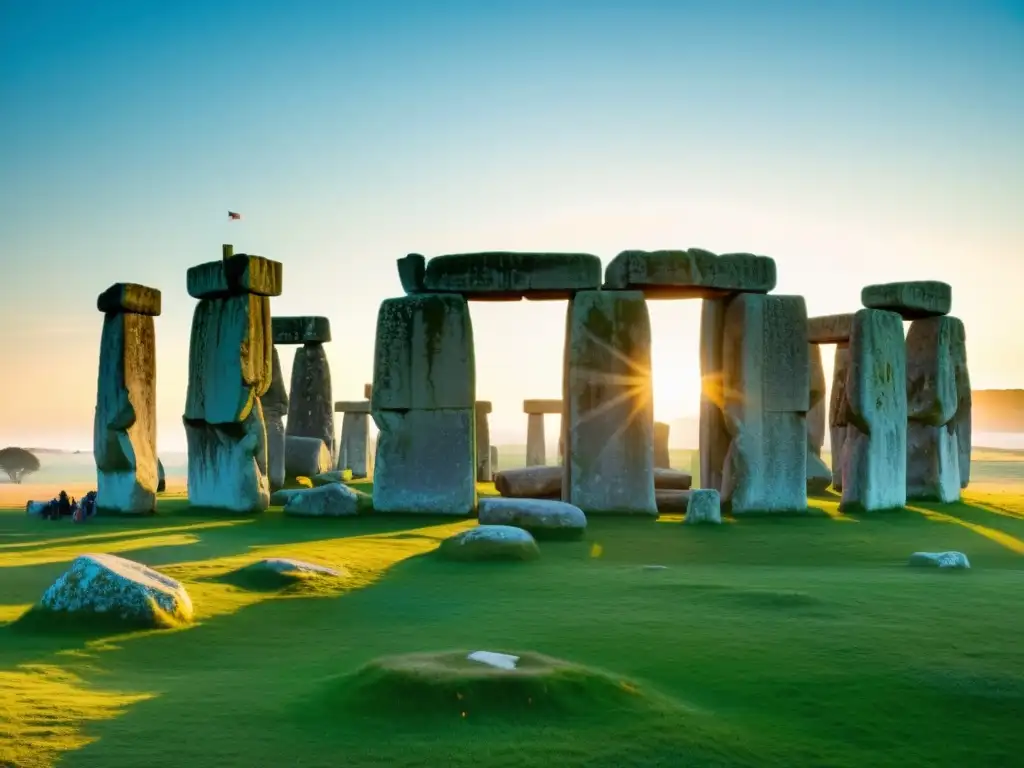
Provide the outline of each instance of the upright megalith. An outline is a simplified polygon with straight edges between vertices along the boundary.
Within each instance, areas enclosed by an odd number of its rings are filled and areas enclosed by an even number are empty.
[[[825,398],[826,388],[821,349],[817,343],[809,344],[810,375],[809,402],[810,408],[807,414],[807,485],[809,493],[822,493],[831,483],[831,470],[821,458],[824,442],[827,419]]]
[[[529,399],[523,401],[523,410],[527,417],[527,449],[526,458],[527,466],[541,466],[546,465],[546,439],[544,421],[545,414],[563,414],[563,401],[559,399]],[[562,430],[560,425],[560,435]]]
[[[286,448],[284,419],[287,413],[289,400],[287,389],[283,377],[278,349],[272,346],[272,368],[271,385],[261,399],[267,436],[267,455],[268,479],[271,492],[281,488],[285,485],[286,471]]]
[[[654,488],[653,424],[650,321],[646,302],[641,291],[581,291],[570,301],[567,316],[564,392],[565,416],[565,447],[563,499],[591,514],[620,513],[657,516]]]
[[[862,309],[854,316],[849,347],[849,366],[846,379],[847,431],[843,455],[843,473],[841,510],[874,511],[904,507],[907,496],[907,359],[902,317],[894,312],[877,309]]]
[[[948,316],[938,316],[912,321],[906,338],[907,372],[907,498],[951,503],[959,499],[961,490],[960,453],[956,418],[961,403],[956,372],[966,369],[965,348],[959,341],[965,337],[961,320]]]
[[[807,439],[806,414],[809,409],[810,369],[806,308],[803,297],[744,293],[733,298],[726,307],[722,340],[722,359],[725,425],[731,441],[724,462],[721,497],[734,514],[761,512],[799,512],[807,510]]]
[[[853,312],[808,318],[808,340],[813,345],[811,351],[811,409],[808,414],[808,438],[811,451],[808,456],[808,482],[816,486],[815,491],[824,490],[822,486],[827,469],[821,460],[826,422],[826,409],[824,381],[820,344],[837,344],[834,357],[833,376],[830,399],[827,405],[827,423],[830,434],[831,454],[831,484],[836,491],[842,490],[842,453],[846,435],[846,376],[848,368],[848,346],[854,318]]]
[[[156,511],[156,496],[159,482],[156,449],[156,410],[155,317],[161,315],[161,294],[159,290],[136,284],[120,283],[112,286],[98,296],[97,307],[104,315],[100,347],[96,408],[94,422],[94,454],[97,470],[97,509],[129,514],[148,514]]]
[[[654,465],[657,470],[659,468],[666,469],[670,468],[670,456],[669,445],[670,425],[667,423],[655,421],[653,427],[654,455]]]
[[[848,426],[847,415],[848,410],[847,387],[850,354],[848,342],[837,344],[834,356],[832,385],[829,403],[828,421],[830,434],[832,485],[835,491],[842,491],[843,483],[843,460],[846,444]]]
[[[332,340],[329,319],[321,316],[273,317],[274,345],[300,345],[295,354],[291,374],[286,434],[290,436],[319,438],[324,441],[333,457],[335,452],[334,417],[330,368],[324,345]]]
[[[493,470],[491,463],[491,452],[489,424],[489,415],[492,410],[492,403],[488,401],[477,401],[475,405],[475,435],[477,470],[477,482],[492,482]]]
[[[468,516],[475,504],[475,367],[472,326],[467,301],[460,295],[423,293],[383,301],[377,319],[371,415],[379,430],[373,486],[374,511],[383,513],[404,512]]]
[[[334,410],[343,414],[340,440],[337,452],[336,470],[350,470],[353,478],[367,478],[370,470],[370,443],[369,436],[370,400],[363,401],[339,401],[334,404]]]
[[[234,512],[250,512],[265,510],[269,504],[266,432],[260,397],[266,394],[272,382],[272,346],[270,297],[281,295],[282,264],[262,257],[242,254],[233,255],[230,246],[225,246],[224,259],[190,268],[187,275],[188,293],[199,301],[194,312],[190,341],[189,378],[183,419],[188,447],[188,494],[191,505]]]
[[[702,300],[700,335],[700,356],[701,390],[699,418],[699,444],[700,484],[702,488],[722,491],[722,477],[725,458],[731,439],[725,425],[724,409],[725,401],[723,375],[722,342],[726,308],[729,302],[729,298],[714,298]]]
[[[961,490],[969,486],[971,466],[972,440],[972,394],[967,355],[965,330],[961,322],[955,328],[952,357],[954,361],[954,367],[958,401],[957,411],[954,418],[958,447],[958,459]]]

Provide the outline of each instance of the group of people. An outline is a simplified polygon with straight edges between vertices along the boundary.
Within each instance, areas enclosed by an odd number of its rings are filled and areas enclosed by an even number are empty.
[[[83,522],[96,514],[96,491],[89,491],[81,501],[69,496],[63,489],[57,498],[51,500],[46,506],[41,517],[45,519],[59,519],[63,517],[71,517],[74,522]]]

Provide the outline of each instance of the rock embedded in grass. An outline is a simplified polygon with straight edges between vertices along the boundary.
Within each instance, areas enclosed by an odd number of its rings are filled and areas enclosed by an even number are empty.
[[[721,524],[720,494],[716,489],[695,489],[691,491],[684,523],[689,524],[700,524],[704,523],[715,524]]]
[[[479,503],[479,521],[481,525],[511,526],[523,529],[538,538],[579,538],[584,535],[587,523],[586,515],[577,506],[564,502],[552,500],[501,498],[482,498]]]
[[[314,576],[337,578],[347,575],[342,571],[297,559],[287,558],[266,558],[246,566],[245,570],[251,573],[262,573],[276,574],[288,578],[299,579]]]
[[[358,514],[358,507],[359,497],[353,490],[342,484],[335,483],[321,486],[316,488],[298,490],[290,496],[284,506],[283,513],[292,516],[319,517],[329,517],[352,516]]]
[[[527,531],[521,528],[505,525],[481,525],[461,532],[443,541],[438,550],[439,554],[446,559],[462,561],[488,561],[505,560],[524,561],[536,559],[540,553],[534,537]]]
[[[956,551],[947,551],[945,552],[916,552],[911,555],[908,564],[913,567],[932,567],[942,569],[970,569],[970,564],[966,554]]]
[[[145,627],[166,627],[189,622],[193,619],[193,606],[185,587],[177,581],[142,564],[110,554],[85,554],[75,558],[69,569],[56,580],[45,592],[36,610],[69,615],[73,614],[99,616]]]

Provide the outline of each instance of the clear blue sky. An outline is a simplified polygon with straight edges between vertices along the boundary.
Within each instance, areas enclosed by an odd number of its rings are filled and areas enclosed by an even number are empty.
[[[113,281],[136,281],[164,290],[164,315],[157,320],[160,446],[179,448],[192,301],[184,291],[187,267],[219,256],[222,242],[285,262],[285,294],[272,305],[276,313],[329,315],[336,338],[330,349],[337,399],[357,398],[371,374],[375,314],[380,300],[400,292],[394,261],[411,250],[427,254],[489,249],[590,251],[607,260],[624,248],[688,247],[767,253],[779,262],[779,292],[804,294],[814,314],[856,310],[863,284],[898,279],[944,279],[954,285],[954,312],[966,322],[976,387],[1024,387],[1024,342],[1017,313],[1024,281],[1024,2],[877,2],[583,1],[517,2],[65,2],[0,0],[0,358],[0,443],[90,446],[100,324],[94,297]],[[494,401],[494,429],[526,435],[519,400],[559,395],[563,303],[473,305],[478,348],[478,397]],[[698,305],[654,304],[656,415],[668,419],[696,412]],[[228,209],[243,212],[243,222],[226,222]]]

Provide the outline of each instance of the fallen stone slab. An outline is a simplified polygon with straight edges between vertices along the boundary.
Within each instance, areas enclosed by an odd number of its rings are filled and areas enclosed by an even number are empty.
[[[437,554],[447,559],[462,561],[488,561],[503,560],[524,561],[536,559],[540,554],[536,541],[529,532],[521,528],[504,525],[478,525],[442,541]]]
[[[330,484],[310,489],[304,489],[290,496],[284,506],[283,513],[290,516],[317,517],[330,517],[353,516],[358,513],[358,496],[353,490],[342,484]]]
[[[557,497],[561,495],[563,475],[563,468],[555,466],[532,466],[528,467],[504,470],[497,473],[494,480],[495,486],[501,496],[512,498],[532,498]]]
[[[688,506],[691,490],[655,489],[655,498],[656,504],[659,514],[685,514]]]
[[[331,454],[326,444],[321,438],[290,435],[286,435],[285,442],[285,473],[287,477],[313,477],[331,470]]]
[[[162,296],[160,290],[142,285],[131,283],[115,283],[97,297],[97,309],[104,313],[130,313],[148,316],[160,316],[162,307]]]
[[[767,293],[775,288],[777,279],[775,262],[772,258],[743,253],[717,255],[703,249],[691,248],[687,250],[623,251],[607,265],[603,289],[608,290],[642,290],[648,299],[666,298],[671,299],[693,298],[712,299],[736,292]]]
[[[951,307],[951,285],[938,281],[908,281],[871,285],[862,288],[861,299],[863,307],[894,312],[906,320],[913,320],[949,314]]]
[[[314,487],[318,487],[330,484],[341,483],[352,479],[351,476],[345,478],[345,471],[335,469],[315,475],[310,478]]]
[[[907,499],[948,503],[959,501],[961,496],[961,476],[959,464],[959,445],[954,425],[934,426],[910,420],[907,426],[907,462],[906,493]]]
[[[691,492],[684,521],[685,524],[722,524],[720,493],[715,489],[696,489]]]
[[[813,344],[835,344],[848,343],[850,336],[853,320],[853,313],[838,314],[812,317],[808,319],[808,341]]]
[[[156,489],[157,493],[162,493],[166,491],[166,477],[164,467],[161,460],[157,457],[157,487]]]
[[[691,488],[692,484],[692,478],[691,474],[683,471],[666,468],[655,467],[653,471],[654,477],[654,485],[655,489],[672,490],[687,490]]]
[[[274,345],[292,345],[312,343],[326,343],[332,341],[330,323],[329,318],[321,316],[273,316],[272,321],[272,336]]]
[[[930,567],[944,569],[970,569],[968,557],[963,553],[956,551],[948,551],[946,552],[916,552],[911,555],[908,564],[913,567]]]
[[[130,624],[151,627],[166,627],[191,621],[193,617],[193,605],[185,587],[176,580],[139,563],[110,554],[99,553],[81,555],[75,558],[69,569],[46,590],[37,609],[69,615],[77,614],[115,618]]]
[[[284,506],[292,496],[300,492],[309,489],[303,488],[293,488],[291,489],[279,489],[273,492],[270,497],[269,504],[272,506]]]
[[[423,289],[427,292],[456,293],[473,300],[568,299],[578,291],[599,288],[601,281],[601,263],[599,257],[589,254],[567,253],[482,252],[437,256],[427,262],[423,279]]]
[[[481,525],[506,525],[524,529],[538,538],[579,538],[584,534],[587,523],[585,514],[578,507],[561,501],[530,499],[522,499],[490,497],[481,499],[479,503],[479,521]]]
[[[655,421],[653,428],[653,438],[654,460],[655,473],[659,469],[670,469],[670,452],[669,447],[670,425],[667,423]],[[656,488],[657,486],[657,476],[656,478]]]
[[[251,294],[269,297],[281,296],[283,280],[282,263],[256,255],[236,254],[218,261],[202,263],[187,270],[187,290],[189,295],[197,299],[212,299],[234,295]]]

